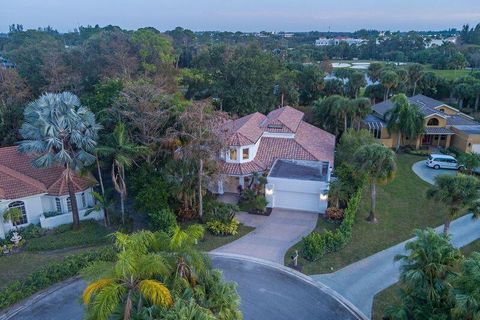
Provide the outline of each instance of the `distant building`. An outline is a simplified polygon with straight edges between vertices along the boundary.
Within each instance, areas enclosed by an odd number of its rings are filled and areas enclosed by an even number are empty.
[[[447,43],[451,43],[455,44],[457,39],[456,37],[447,37],[449,38],[439,39],[425,39],[425,43],[426,43],[425,47],[428,48],[432,47],[444,45],[442,44]]]
[[[318,46],[334,46],[338,45],[343,42],[344,42],[351,46],[351,45],[355,45],[357,46],[367,42],[367,40],[358,38],[345,37],[327,38],[321,37],[315,41],[315,45]]]

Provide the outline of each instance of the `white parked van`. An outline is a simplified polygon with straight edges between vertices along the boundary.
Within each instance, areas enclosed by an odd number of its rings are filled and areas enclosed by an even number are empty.
[[[427,162],[426,163],[427,166],[435,169],[439,169],[441,168],[448,169],[463,170],[464,166],[459,164],[457,160],[452,156],[441,154],[431,154],[428,158]]]

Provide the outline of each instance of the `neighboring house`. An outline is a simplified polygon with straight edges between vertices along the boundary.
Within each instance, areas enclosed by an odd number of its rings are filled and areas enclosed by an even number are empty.
[[[32,157],[18,152],[17,147],[5,147],[0,149],[0,238],[4,238],[6,233],[15,227],[11,222],[3,220],[3,212],[9,208],[20,208],[23,216],[17,227],[23,227],[29,224],[39,224],[45,228],[52,228],[59,225],[72,222],[71,204],[65,177],[65,169],[59,166],[50,168],[33,168],[31,164]],[[88,219],[103,219],[103,212],[93,212],[85,217],[86,210],[94,205],[94,199],[92,195],[92,187],[98,183],[91,175],[85,177],[74,174],[74,186],[81,220]]]
[[[258,112],[223,124],[221,129],[228,147],[220,156],[220,161],[222,176],[219,182],[217,192],[221,194],[225,192],[235,192],[255,182],[255,173],[261,174],[269,172],[266,193],[269,207],[279,207],[319,212],[323,212],[326,206],[326,198],[331,171],[334,163],[335,136],[303,121],[304,113],[289,106],[272,111],[266,116]]]
[[[446,148],[451,146],[463,152],[475,152],[480,153],[480,123],[476,122],[473,118],[442,102],[423,95],[418,95],[408,98],[411,104],[416,105],[424,116],[425,122],[425,132],[416,139],[409,139],[409,137],[403,137],[400,145],[411,145],[417,148],[441,147]],[[397,137],[395,132],[388,134],[386,114],[395,107],[390,99],[372,106],[373,112],[364,119],[363,127],[367,129],[383,144],[388,147],[396,147]]]

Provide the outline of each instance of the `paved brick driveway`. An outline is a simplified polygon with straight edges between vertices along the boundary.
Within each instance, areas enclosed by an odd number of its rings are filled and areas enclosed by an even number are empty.
[[[301,240],[301,238],[309,234],[315,228],[318,217],[317,213],[275,208],[269,217],[258,216],[241,213],[237,216],[242,223],[256,227],[256,229],[243,237],[222,247],[216,249],[211,252],[239,254],[267,260],[278,263],[283,265],[285,254],[289,248]]]

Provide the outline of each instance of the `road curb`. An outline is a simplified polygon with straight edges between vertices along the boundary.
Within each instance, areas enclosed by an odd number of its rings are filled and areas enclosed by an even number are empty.
[[[247,261],[252,262],[275,269],[288,274],[301,280],[311,285],[316,287],[320,290],[334,299],[347,309],[355,317],[360,320],[368,320],[365,314],[361,311],[347,299],[334,290],[322,283],[317,281],[306,275],[297,271],[280,264],[262,259],[252,257],[243,255],[229,253],[209,252],[209,256],[213,257],[228,258],[243,261]]]
[[[36,303],[52,293],[61,289],[79,280],[81,276],[75,276],[77,277],[70,278],[62,282],[53,285],[27,298],[0,312],[0,320],[7,320],[14,319],[13,317],[20,312]]]

